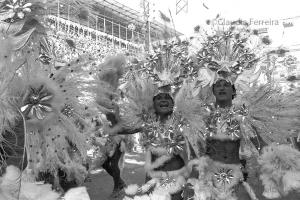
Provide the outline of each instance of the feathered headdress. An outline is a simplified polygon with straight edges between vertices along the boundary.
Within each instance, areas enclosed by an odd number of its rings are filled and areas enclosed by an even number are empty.
[[[216,31],[216,34],[207,37],[201,47],[197,54],[197,59],[201,68],[199,71],[198,76],[203,86],[207,85],[212,86],[218,79],[223,79],[233,84],[239,82],[247,81],[247,83],[256,81],[260,75],[260,71],[255,68],[259,62],[266,58],[265,50],[264,47],[270,43],[266,37],[262,38],[252,32],[247,26],[243,27],[238,27],[233,25],[226,31]],[[251,77],[247,75],[251,72]]]
[[[175,89],[179,87],[182,82],[182,80],[188,76],[192,73],[191,61],[188,56],[188,42],[176,41],[178,42],[167,42],[163,44],[158,45],[154,50],[154,54],[150,55],[147,59],[146,68],[148,74],[152,77],[159,88],[165,88],[167,87]]]

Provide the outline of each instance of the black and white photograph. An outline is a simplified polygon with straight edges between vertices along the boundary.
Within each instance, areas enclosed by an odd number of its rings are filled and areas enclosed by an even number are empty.
[[[0,0],[0,200],[300,200],[300,2],[295,0]]]

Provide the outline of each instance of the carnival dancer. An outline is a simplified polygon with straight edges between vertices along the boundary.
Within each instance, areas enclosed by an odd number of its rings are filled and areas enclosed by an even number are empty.
[[[264,59],[268,51],[264,53],[261,45],[249,47],[251,39],[255,38],[260,41],[258,36],[252,36],[250,29],[237,29],[233,26],[227,31],[217,31],[216,35],[207,38],[198,54],[199,61],[203,68],[199,70],[199,81],[206,87],[212,88],[208,94],[215,96],[215,101],[211,103],[203,101],[203,107],[208,108],[203,112],[202,131],[198,133],[203,136],[205,147],[205,154],[198,159],[190,161],[189,168],[197,167],[198,173],[197,178],[190,178],[188,182],[192,184],[194,192],[193,199],[204,200],[212,199],[216,200],[258,199],[253,188],[249,185],[256,186],[260,177],[265,189],[263,195],[268,198],[277,198],[285,195],[294,190],[299,190],[299,153],[289,145],[284,144],[291,135],[290,128],[299,130],[299,95],[295,94],[284,95],[279,92],[271,82],[260,87],[257,81],[260,76]],[[249,183],[245,180],[241,158],[243,154],[247,161],[246,166]],[[258,155],[264,144],[269,145],[263,148],[263,153]],[[270,176],[276,174],[277,174],[273,180]],[[292,173],[294,177],[290,178]]]
[[[145,167],[147,176],[145,185],[140,187],[136,186],[130,186],[125,190],[128,195],[142,195],[148,192],[154,199],[159,197],[175,199],[182,199],[182,187],[185,182],[185,178],[188,173],[185,165],[188,158],[185,145],[184,129],[185,123],[181,116],[181,112],[187,115],[190,121],[196,113],[189,113],[190,109],[194,109],[198,105],[196,98],[191,99],[187,99],[187,95],[181,95],[180,99],[174,98],[174,91],[178,91],[178,87],[182,84],[182,77],[187,76],[189,71],[185,69],[182,65],[188,65],[187,59],[184,49],[186,44],[167,43],[151,58],[147,65],[148,71],[132,77],[127,83],[125,94],[126,98],[115,110],[118,121],[116,125],[112,127],[106,126],[105,131],[111,134],[132,134],[138,132],[142,132],[142,144],[147,147]],[[177,101],[178,108],[174,109]]]

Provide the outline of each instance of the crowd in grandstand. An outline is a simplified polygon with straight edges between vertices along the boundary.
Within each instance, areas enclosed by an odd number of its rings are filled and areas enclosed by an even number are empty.
[[[68,34],[61,31],[62,32],[57,32],[51,36],[51,41],[54,47],[54,52],[57,58],[65,61],[69,61],[83,54],[89,54],[101,61],[108,55],[113,55],[119,53],[124,53],[125,49],[121,48],[117,45],[113,45],[104,39],[98,39],[97,41],[91,37],[87,37],[83,35],[79,35],[77,36],[72,34]]]

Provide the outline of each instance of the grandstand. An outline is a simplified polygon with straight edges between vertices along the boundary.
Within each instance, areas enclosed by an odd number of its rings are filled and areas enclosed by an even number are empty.
[[[107,44],[110,44],[133,51],[143,51],[145,42],[146,23],[143,14],[120,3],[114,0],[57,0],[57,5],[48,10],[49,18],[50,22],[55,25],[57,29],[69,32],[78,35],[90,36],[92,38],[96,40],[101,39],[105,39]],[[165,36],[165,32],[171,33],[169,37],[182,35],[179,32],[156,21],[151,22],[150,33],[152,42],[160,40]]]

